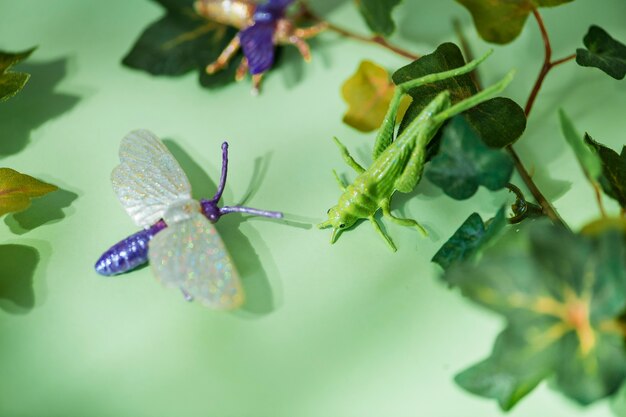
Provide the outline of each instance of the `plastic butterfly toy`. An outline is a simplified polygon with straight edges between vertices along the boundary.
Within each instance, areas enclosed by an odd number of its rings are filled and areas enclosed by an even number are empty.
[[[263,4],[258,4],[251,0],[198,0],[193,4],[197,13],[208,19],[240,29],[239,32],[215,61],[206,67],[206,73],[212,74],[224,68],[241,47],[244,56],[236,73],[236,80],[241,80],[249,70],[253,80],[253,94],[258,93],[263,74],[271,68],[274,62],[275,46],[290,44],[296,46],[305,60],[309,62],[311,58],[310,49],[305,40],[315,36],[326,28],[328,24],[324,23],[305,28],[297,28],[292,21],[285,17],[285,10],[295,0],[269,0]]]
[[[242,213],[273,218],[283,218],[282,213],[237,206],[217,207],[226,183],[228,160],[228,142],[222,143],[222,166],[220,183],[213,199],[196,201],[191,196],[191,186],[183,170],[163,143],[152,133],[146,130],[136,130],[123,137],[119,151],[120,163],[112,172],[111,179],[114,190],[123,206],[136,224],[145,229],[117,243],[104,253],[95,265],[96,272],[107,276],[120,274],[131,270],[149,261],[154,274],[159,281],[166,286],[180,289],[188,302],[196,299],[211,308],[223,310],[237,308],[244,302],[244,294],[236,268],[214,226],[222,215],[230,213]]]

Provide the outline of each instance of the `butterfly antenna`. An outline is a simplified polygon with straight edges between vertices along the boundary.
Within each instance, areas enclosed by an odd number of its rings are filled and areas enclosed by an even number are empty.
[[[227,177],[228,165],[228,144],[225,140],[222,145],[222,164],[221,175],[219,185],[216,193],[210,202],[217,203],[221,198],[224,190]]]

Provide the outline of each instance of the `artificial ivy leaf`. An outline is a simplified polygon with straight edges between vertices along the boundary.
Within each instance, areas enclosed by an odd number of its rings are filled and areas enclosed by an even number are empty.
[[[480,104],[464,113],[469,123],[474,127],[485,144],[491,147],[501,148],[511,144],[521,136],[526,126],[526,119],[523,109],[511,99],[498,97]],[[446,90],[450,91],[452,103],[456,103],[477,93],[478,89],[470,74],[466,74],[411,89],[408,93],[414,98],[401,123],[400,130],[404,129],[440,91]],[[465,65],[465,61],[458,46],[452,43],[443,43],[432,54],[426,55],[393,73],[393,81],[398,84],[430,74],[450,70]]]
[[[362,132],[370,132],[379,128],[384,119],[395,90],[395,84],[391,82],[390,77],[386,69],[370,61],[363,61],[357,70],[344,84],[342,88],[342,95],[349,107],[343,119],[345,123]],[[398,113],[398,119],[400,120],[409,104],[410,98],[406,96],[406,100],[402,100]]]
[[[150,25],[141,35],[127,55],[123,58],[123,64],[129,67],[142,70],[154,75],[178,76],[198,68],[201,75],[200,81],[202,85],[208,87],[224,85],[234,80],[234,73],[238,65],[236,61],[231,62],[227,69],[209,76],[205,71],[205,67],[216,59],[236,34],[237,30],[205,19],[195,12],[192,0],[156,0],[167,9],[166,15]]]
[[[602,162],[600,158],[589,145],[584,142],[583,137],[576,130],[572,122],[562,109],[559,109],[559,115],[561,124],[561,128],[564,136],[570,146],[574,151],[575,155],[585,174],[590,181],[595,182],[599,179],[602,173]]]
[[[505,44],[511,42],[520,34],[529,15],[534,8],[557,6],[574,0],[455,0],[468,9],[471,14],[478,32],[483,39],[489,42],[500,44]]]
[[[58,189],[56,186],[45,183],[29,176],[8,168],[0,168],[0,216],[12,212],[21,211],[29,207],[31,198],[39,197]]]
[[[375,33],[385,36],[391,35],[395,29],[395,25],[392,19],[391,14],[393,10],[402,0],[355,0],[358,8],[370,29]]]
[[[449,196],[458,200],[463,200],[469,198],[476,193],[480,184],[493,191],[504,188],[510,180],[514,166],[512,159],[503,150],[490,148],[483,143],[477,133],[469,124],[464,117],[457,116],[451,120],[443,132],[439,153],[432,159],[426,171],[427,178],[433,183],[438,186]]]
[[[36,48],[32,48],[32,49],[22,52],[15,53],[0,51],[0,102],[5,101],[12,97],[20,91],[28,81],[30,74],[19,72],[10,71],[11,67],[28,58]]]
[[[578,48],[576,55],[576,62],[581,66],[598,68],[613,78],[620,80],[626,76],[626,45],[612,38],[608,33],[598,26],[592,25],[582,41],[587,49]]]
[[[601,159],[602,165],[602,172],[599,181],[605,193],[612,198],[618,201],[622,208],[626,208],[626,146],[622,147],[621,155],[613,150],[595,141],[587,134],[585,134],[585,143],[593,148]]]
[[[432,262],[439,264],[444,270],[448,270],[451,265],[473,258],[507,223],[505,209],[501,208],[497,213],[496,216],[485,224],[478,213],[471,214],[452,236],[438,251],[432,258]]]
[[[457,375],[456,382],[470,392],[497,400],[503,409],[508,410],[545,378],[553,378],[555,387],[569,398],[586,405],[616,392],[626,377],[626,351],[624,347],[624,324],[622,315],[626,306],[626,248],[622,234],[613,232],[605,233],[593,239],[577,235],[545,222],[538,222],[506,237],[486,250],[478,264],[462,263],[449,271],[447,280],[460,288],[465,296],[480,305],[504,316],[507,321],[507,327],[496,340],[491,356]]]

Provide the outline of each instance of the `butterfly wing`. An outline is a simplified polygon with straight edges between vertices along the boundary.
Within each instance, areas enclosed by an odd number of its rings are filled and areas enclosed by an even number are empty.
[[[191,187],[184,172],[174,157],[156,135],[146,130],[136,130],[125,136],[122,140],[119,152],[120,164],[112,172],[111,179],[114,190],[125,209],[137,225],[144,227],[148,227],[161,219],[168,206],[179,200],[191,198]]]
[[[237,271],[219,235],[213,225],[200,213],[193,213],[189,219],[174,223],[155,236],[149,243],[149,258],[151,267],[157,279],[167,287],[179,288],[184,294],[200,301],[209,308],[223,310],[238,308],[243,302],[244,294]]]
[[[258,22],[241,31],[239,35],[243,52],[248,61],[250,72],[252,75],[263,73],[272,67],[274,60],[274,50],[275,48],[273,40],[275,26],[275,22]]]

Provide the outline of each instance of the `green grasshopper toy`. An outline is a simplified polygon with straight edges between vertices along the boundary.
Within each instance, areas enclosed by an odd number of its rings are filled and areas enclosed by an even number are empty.
[[[374,216],[377,211],[381,208],[383,216],[400,225],[416,228],[426,236],[426,230],[415,220],[395,217],[390,210],[390,200],[395,191],[410,193],[422,177],[425,162],[426,147],[446,120],[483,102],[500,92],[509,84],[513,77],[514,71],[509,72],[505,78],[496,84],[452,106],[449,90],[439,93],[422,111],[394,140],[395,122],[402,95],[413,88],[470,72],[490,55],[491,50],[486,55],[463,66],[452,70],[428,75],[397,85],[392,101],[377,136],[373,152],[373,164],[366,170],[354,160],[347,149],[338,139],[334,138],[344,160],[358,174],[352,184],[346,185],[333,170],[336,179],[343,193],[340,197],[338,204],[328,210],[328,220],[318,225],[320,229],[332,227],[331,243],[335,242],[343,231],[355,224],[360,219],[369,220],[378,234],[383,238],[392,250],[397,251],[393,241],[381,228]]]

